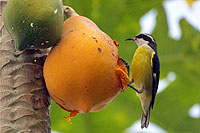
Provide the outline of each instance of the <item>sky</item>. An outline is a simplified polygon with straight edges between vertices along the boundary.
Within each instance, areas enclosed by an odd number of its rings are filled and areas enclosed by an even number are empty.
[[[166,12],[168,24],[169,32],[169,36],[174,39],[177,40],[179,40],[180,39],[182,34],[181,31],[179,23],[180,19],[185,18],[188,22],[190,24],[196,29],[199,31],[200,31],[200,1],[197,1],[193,3],[192,7],[189,7],[187,3],[183,0],[177,0],[171,1],[173,0],[169,0],[162,3]],[[157,12],[154,8],[147,13],[140,19],[141,32],[152,33],[154,29],[156,24],[156,20]],[[174,10],[175,9],[177,10]]]

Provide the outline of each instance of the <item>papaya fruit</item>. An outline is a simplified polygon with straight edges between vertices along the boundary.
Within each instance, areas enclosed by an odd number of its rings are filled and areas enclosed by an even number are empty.
[[[63,31],[61,39],[53,48],[50,52],[45,61],[43,70],[45,82],[49,93],[52,99],[62,108],[67,111],[71,112],[70,116],[65,118],[68,119],[74,117],[77,113],[81,113],[96,112],[101,110],[105,108],[118,94],[121,90],[123,91],[127,86],[129,79],[126,68],[121,61],[118,52],[117,43],[111,39],[108,35],[99,29],[96,24],[89,19],[85,17],[81,16],[73,16],[64,21]]]
[[[11,36],[14,40],[16,49],[20,50],[24,50],[25,48],[34,49],[42,49],[47,48],[53,45],[59,40],[62,33],[62,29],[64,20],[63,9],[63,5],[62,0],[9,0],[6,6],[4,13],[4,24],[7,30]]]

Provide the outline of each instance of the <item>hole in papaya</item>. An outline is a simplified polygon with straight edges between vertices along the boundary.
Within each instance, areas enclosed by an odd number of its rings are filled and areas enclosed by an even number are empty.
[[[102,49],[100,48],[98,48],[98,50],[101,54]]]

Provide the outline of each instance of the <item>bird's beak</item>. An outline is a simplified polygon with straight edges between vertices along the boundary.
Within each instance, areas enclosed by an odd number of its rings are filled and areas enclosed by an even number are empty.
[[[129,38],[124,41],[126,41],[130,40],[135,41],[137,39],[134,37],[130,38]]]

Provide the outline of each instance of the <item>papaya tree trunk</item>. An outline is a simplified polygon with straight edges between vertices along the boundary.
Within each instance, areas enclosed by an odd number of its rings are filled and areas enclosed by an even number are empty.
[[[36,133],[51,132],[50,127],[50,118],[49,113],[50,99],[46,90],[44,81],[43,76],[43,64],[47,54],[48,54],[48,50],[27,50],[20,52],[16,50],[14,46],[14,42],[9,35],[3,25],[3,20],[2,13],[6,6],[7,0],[0,0],[0,31],[1,29],[0,36],[0,132],[3,133],[32,132]]]

